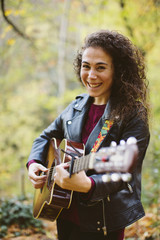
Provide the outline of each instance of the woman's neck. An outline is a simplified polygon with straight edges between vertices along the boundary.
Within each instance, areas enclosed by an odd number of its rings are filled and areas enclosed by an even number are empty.
[[[95,97],[93,101],[93,104],[96,105],[106,105],[108,101],[109,97],[106,97],[106,99],[97,97]]]

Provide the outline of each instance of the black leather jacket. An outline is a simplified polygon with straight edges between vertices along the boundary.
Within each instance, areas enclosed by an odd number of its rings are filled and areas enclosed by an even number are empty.
[[[102,180],[102,175],[93,173],[91,176],[95,182],[95,189],[92,194],[92,195],[88,201],[84,201],[83,194],[79,194],[78,208],[79,208],[80,225],[83,231],[100,231],[101,229],[109,231],[114,231],[123,228],[144,216],[144,211],[141,202],[141,172],[142,164],[149,141],[149,131],[145,123],[136,116],[134,116],[125,124],[122,122],[117,123],[112,126],[109,132],[103,141],[100,147],[110,146],[111,141],[116,141],[117,145],[121,139],[127,140],[130,136],[134,136],[138,140],[139,156],[137,167],[134,170],[131,182],[127,183],[121,182],[114,182],[104,183]],[[28,161],[34,159],[43,164],[48,149],[49,141],[52,137],[60,139],[66,138],[77,142],[81,142],[81,134],[83,126],[91,101],[91,99],[88,94],[82,94],[77,97],[48,128],[44,130],[42,134],[34,141]],[[105,121],[108,117],[109,109],[109,103],[108,103],[102,117],[88,138],[86,145],[86,154],[89,153]]]

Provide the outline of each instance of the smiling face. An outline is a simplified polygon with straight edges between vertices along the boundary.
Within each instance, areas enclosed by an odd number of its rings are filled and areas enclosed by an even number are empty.
[[[90,96],[94,97],[94,104],[99,105],[106,104],[109,98],[110,97],[113,80],[114,69],[112,61],[112,57],[108,54],[101,48],[99,47],[95,48],[93,47],[89,47],[84,50],[82,57],[81,71],[80,72],[81,79],[88,92]]]

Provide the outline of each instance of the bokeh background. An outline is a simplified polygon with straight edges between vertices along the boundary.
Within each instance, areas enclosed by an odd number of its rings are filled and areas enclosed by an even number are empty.
[[[151,107],[150,126],[151,138],[149,148],[143,164],[142,200],[146,211],[146,217],[135,225],[132,226],[127,230],[126,239],[159,239],[159,235],[160,221],[159,217],[160,211],[160,83],[160,0],[39,0],[32,0],[28,1],[22,0],[1,0],[0,19],[0,200],[0,237],[11,239],[15,237],[24,236],[23,230],[16,228],[17,236],[14,230],[11,232],[5,229],[11,225],[18,224],[19,214],[16,219],[12,211],[12,220],[8,224],[4,221],[8,213],[4,217],[4,211],[10,203],[9,211],[13,210],[13,202],[19,204],[27,205],[27,202],[31,202],[33,197],[34,191],[28,179],[25,165],[30,152],[33,140],[46,128],[75,96],[84,90],[75,75],[73,68],[73,60],[86,35],[100,29],[105,29],[116,30],[129,37],[142,52],[145,58],[150,90],[150,103]],[[45,232],[42,239],[50,233],[43,226]],[[56,239],[56,233],[53,233],[48,239]]]

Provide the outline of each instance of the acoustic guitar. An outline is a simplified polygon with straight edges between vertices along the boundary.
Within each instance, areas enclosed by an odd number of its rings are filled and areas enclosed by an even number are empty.
[[[111,181],[117,181],[122,180],[127,182],[131,180],[131,173],[137,162],[138,149],[135,138],[131,137],[126,142],[122,140],[117,147],[114,141],[110,147],[101,148],[100,151],[84,156],[85,149],[83,143],[78,143],[64,139],[61,141],[53,138],[50,142],[47,158],[45,164],[49,171],[47,173],[47,179],[43,187],[35,190],[34,200],[33,205],[33,215],[35,219],[39,218],[46,219],[52,221],[56,220],[61,212],[63,208],[69,208],[72,198],[73,191],[67,190],[61,188],[56,184],[54,182],[55,167],[63,162],[68,162],[70,176],[83,170],[87,171],[91,169],[96,171],[98,173],[102,173],[102,179],[104,182]]]

